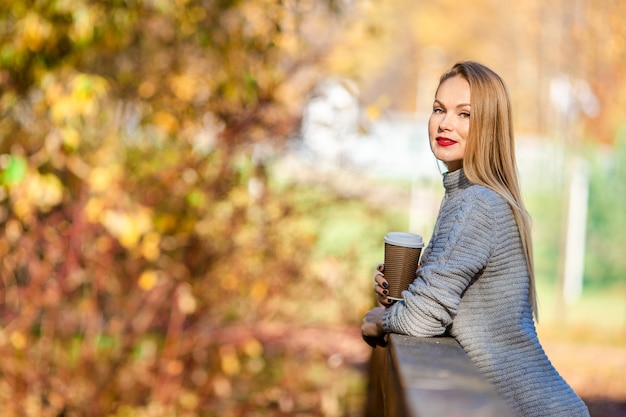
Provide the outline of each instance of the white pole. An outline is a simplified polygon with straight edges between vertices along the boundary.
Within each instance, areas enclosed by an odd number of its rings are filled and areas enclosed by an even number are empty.
[[[576,302],[582,294],[583,286],[584,264],[588,199],[589,175],[586,161],[580,157],[575,157],[572,162],[572,166],[567,228],[563,291],[563,297],[566,304],[570,305]]]

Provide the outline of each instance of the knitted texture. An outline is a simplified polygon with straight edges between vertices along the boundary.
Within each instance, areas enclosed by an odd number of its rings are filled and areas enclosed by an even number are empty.
[[[444,184],[446,191],[431,240],[422,257],[422,265],[415,280],[403,295],[404,300],[397,302],[383,316],[383,327],[386,331],[422,337],[442,335],[447,331],[456,339],[474,364],[495,387],[517,414],[524,417],[589,417],[587,407],[555,369],[542,349],[537,336],[529,300],[529,276],[518,228],[511,208],[502,197],[490,189],[470,183],[461,169],[445,175]]]

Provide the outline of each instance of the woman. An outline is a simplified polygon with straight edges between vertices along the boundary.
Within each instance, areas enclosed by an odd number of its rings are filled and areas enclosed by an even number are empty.
[[[365,339],[379,338],[390,332],[426,337],[448,334],[455,338],[476,366],[520,416],[589,416],[587,407],[552,366],[538,340],[532,315],[537,313],[529,216],[522,202],[517,176],[510,100],[505,84],[499,76],[487,67],[474,62],[460,62],[441,77],[428,126],[430,145],[434,156],[447,165],[448,171],[444,176],[445,195],[431,240],[422,257],[422,263],[410,288],[403,293],[403,300],[395,303],[387,299],[387,283],[383,277],[384,266],[380,265],[375,276],[375,289],[379,302],[384,306],[373,309],[364,318],[362,332]]]

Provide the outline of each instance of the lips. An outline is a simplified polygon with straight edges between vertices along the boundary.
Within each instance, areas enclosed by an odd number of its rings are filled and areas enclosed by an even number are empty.
[[[448,138],[442,137],[437,137],[436,140],[438,145],[444,147],[451,146],[457,143],[457,142]]]

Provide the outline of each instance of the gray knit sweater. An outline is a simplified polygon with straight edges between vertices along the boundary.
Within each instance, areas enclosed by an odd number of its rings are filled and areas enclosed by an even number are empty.
[[[518,229],[511,208],[503,198],[490,189],[470,183],[461,169],[444,176],[445,195],[430,243],[424,251],[417,278],[403,296],[404,300],[397,303],[386,311],[382,323],[385,331],[423,337],[442,335],[447,330],[457,340],[474,364],[495,387],[518,415],[526,417],[566,417],[589,416],[587,407],[553,367],[538,341],[530,304],[528,271]]]

